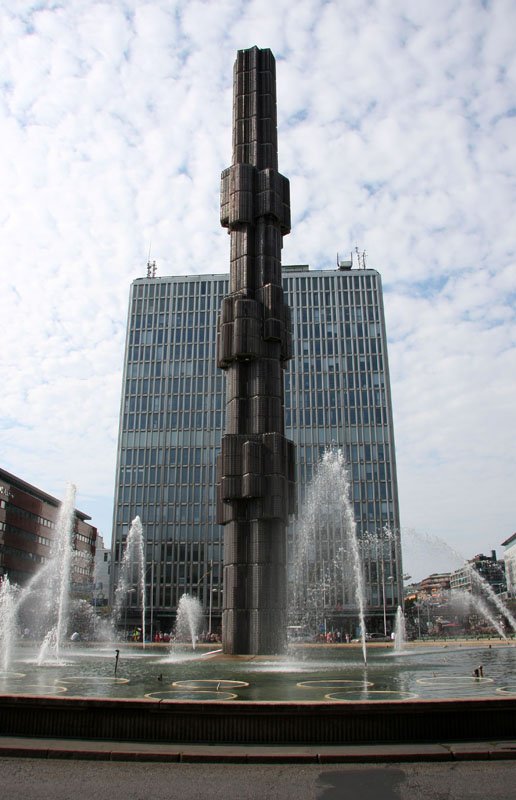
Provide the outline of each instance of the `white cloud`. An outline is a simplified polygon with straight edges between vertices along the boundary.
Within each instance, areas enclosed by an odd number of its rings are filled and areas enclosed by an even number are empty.
[[[67,478],[76,481],[86,510],[109,538],[125,323],[130,280],[144,274],[149,248],[160,274],[227,270],[229,240],[218,224],[219,172],[231,162],[231,70],[236,49],[256,44],[273,48],[277,59],[280,170],[291,180],[293,231],[285,240],[284,262],[328,266],[357,243],[384,280],[397,440],[402,519],[406,525],[445,539],[464,554],[495,548],[514,530],[514,413],[516,358],[514,206],[516,57],[512,36],[516,11],[510,0],[489,3],[439,0],[433,3],[294,0],[98,2],[75,0],[62,5],[21,1],[3,13],[3,46],[0,55],[0,126],[4,158],[0,163],[0,221],[3,250],[0,302],[3,329],[0,365],[3,387],[0,447],[2,465],[50,492],[62,493]]]

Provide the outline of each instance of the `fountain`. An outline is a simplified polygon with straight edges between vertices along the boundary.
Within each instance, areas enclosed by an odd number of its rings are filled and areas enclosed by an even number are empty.
[[[13,647],[15,643],[16,631],[16,616],[15,612],[17,596],[17,588],[11,585],[8,577],[6,576],[0,578],[0,652],[1,656],[0,665],[2,672],[6,673],[10,664]]]
[[[471,597],[471,603],[473,607],[477,609],[481,616],[483,616],[497,632],[502,639],[507,640],[505,631],[499,622],[490,611],[484,599],[478,595],[472,594]]]
[[[132,522],[127,537],[125,550],[120,565],[120,569],[117,587],[115,593],[112,620],[113,629],[115,632],[121,621],[122,610],[127,610],[128,596],[134,585],[138,585],[139,589],[142,611],[141,623],[142,627],[142,637],[143,649],[145,647],[146,598],[145,587],[145,562],[143,528],[138,515]]]
[[[43,593],[43,604],[50,612],[55,621],[44,636],[38,658],[38,665],[44,664],[52,655],[57,662],[60,656],[60,647],[67,633],[73,544],[73,526],[76,492],[75,484],[68,483],[65,498],[60,508],[56,528],[56,537],[54,541],[54,552],[46,567],[37,574],[29,586],[29,593],[37,586]],[[56,593],[57,586],[57,603],[55,599]],[[39,578],[43,574],[44,579]],[[40,593],[37,599],[41,599]]]
[[[8,579],[3,579],[1,592],[3,660],[4,669],[7,669],[11,656],[13,637],[21,618],[25,615],[30,619],[33,635],[42,637],[37,659],[39,666],[51,659],[59,663],[60,657],[60,648],[66,636],[68,620],[73,542],[73,525],[76,490],[74,484],[68,484],[65,498],[60,508],[55,530],[51,557],[23,589],[10,586]]]
[[[420,579],[428,574],[427,567],[429,561],[431,560],[434,572],[448,572],[462,566],[466,560],[464,556],[453,548],[443,539],[435,535],[417,531],[413,528],[404,528],[402,532],[403,546],[403,560],[404,568]]]
[[[52,606],[53,616],[44,605],[45,646],[39,649],[28,642],[13,642],[17,611],[43,591],[43,577],[61,588],[67,581],[57,581],[58,571],[71,563],[64,546],[56,546],[54,565],[47,564],[25,590],[17,591],[5,578],[0,587],[2,659],[0,733],[43,735],[47,724],[41,715],[54,707],[72,709],[91,700],[93,715],[108,715],[113,737],[130,739],[134,734],[122,722],[126,715],[116,714],[116,705],[102,705],[102,699],[131,701],[138,700],[133,713],[147,715],[145,725],[153,725],[169,714],[171,721],[167,739],[184,736],[184,741],[219,735],[203,728],[220,714],[231,721],[232,733],[228,733],[223,722],[216,729],[225,741],[247,741],[251,724],[258,726],[251,741],[271,741],[270,726],[275,726],[274,741],[291,740],[293,729],[300,741],[314,741],[332,735],[348,741],[361,736],[374,740],[374,728],[364,734],[349,721],[360,718],[362,705],[367,704],[369,719],[375,718],[371,704],[391,702],[398,723],[391,736],[400,737],[402,719],[412,726],[423,717],[411,701],[424,699],[427,705],[444,698],[482,702],[482,727],[477,736],[489,736],[488,714],[497,715],[508,708],[515,719],[516,683],[506,677],[516,670],[516,648],[505,640],[481,644],[469,642],[432,642],[428,647],[404,641],[402,609],[398,607],[395,650],[389,642],[372,647],[365,662],[364,643],[329,646],[308,644],[290,646],[287,656],[226,656],[197,640],[201,610],[198,600],[186,595],[181,599],[177,627],[178,636],[192,639],[191,653],[174,644],[169,649],[158,645],[114,645],[67,642],[66,658],[59,657],[59,645],[66,635],[72,605],[59,596]],[[335,576],[341,582],[361,573],[352,557],[356,531],[346,507],[346,472],[341,452],[327,452],[323,458],[307,500],[297,566],[298,576],[309,574],[314,542],[308,535],[318,517],[331,532],[335,552],[324,579],[313,582],[322,586],[319,596],[300,589],[297,597],[323,599],[323,593],[333,591]],[[144,533],[139,519],[134,520],[128,536],[122,585],[126,593],[131,581],[141,583]],[[318,732],[300,715],[307,706],[317,706]],[[463,718],[451,703],[446,725]],[[60,536],[68,542],[70,525],[62,523]],[[86,608],[78,608],[73,622],[88,615]],[[476,735],[465,722],[464,733],[455,737]],[[83,736],[98,737],[95,724]],[[268,707],[270,716],[265,724],[259,722]],[[123,607],[123,595],[120,589],[117,614]],[[445,734],[427,733],[424,724],[419,736]],[[187,717],[194,728],[182,728]],[[67,502],[68,513],[73,513],[73,501]],[[474,674],[481,662],[484,675]],[[210,714],[206,714],[206,701],[211,701]],[[388,659],[394,652],[404,658]],[[165,735],[151,732],[153,738]]]
[[[184,640],[188,638],[192,641],[192,649],[195,650],[203,613],[201,604],[197,598],[184,594],[180,599],[178,606],[176,623],[174,635],[176,640]]]
[[[264,702],[269,703],[323,703],[348,704],[356,702],[378,703],[388,699],[401,702],[413,700],[516,698],[516,683],[510,676],[516,671],[516,647],[504,640],[431,642],[424,645],[408,642],[402,647],[400,637],[394,649],[391,643],[378,644],[369,649],[367,665],[363,663],[361,644],[320,645],[306,644],[291,645],[286,656],[266,657],[245,656],[231,657],[214,650],[213,645],[198,642],[188,653],[183,644],[138,646],[121,643],[113,644],[68,643],[65,657],[58,661],[50,660],[38,667],[34,645],[24,642],[14,645],[9,670],[0,672],[0,695],[23,695],[40,697],[65,696],[143,701],[148,697],[164,701],[179,700],[225,702],[227,687],[233,682],[231,701],[246,703]],[[484,681],[472,682],[473,671],[480,662],[484,667]],[[204,693],[209,687],[210,697]]]
[[[70,483],[66,486],[66,494],[59,510],[50,557],[46,562],[24,587],[12,586],[6,576],[0,583],[0,640],[2,651],[2,667],[5,672],[13,659],[13,652],[19,628],[29,630],[31,641],[40,642],[35,660],[38,666],[61,662],[61,650],[67,639],[71,618],[76,626],[79,618],[83,618],[83,623],[91,632],[96,616],[90,604],[83,600],[71,601],[71,583],[73,564],[73,531],[75,511],[76,487]]]
[[[176,649],[145,644],[144,536],[138,516],[129,529],[115,597],[114,624],[118,624],[132,586],[138,585],[141,600],[143,641],[141,647],[68,643],[65,664],[58,653],[67,631],[73,501],[64,502],[70,516],[60,524],[56,553],[15,601],[7,581],[1,585],[2,639],[6,653],[0,683],[0,734],[183,742],[296,743],[445,739],[516,735],[516,684],[506,677],[516,671],[516,649],[505,642],[482,647],[433,643],[429,648],[405,644],[403,659],[388,659],[393,643],[380,644],[366,653],[364,586],[356,527],[349,498],[349,486],[342,451],[328,451],[322,459],[302,514],[294,580],[297,603],[307,614],[311,597],[320,606],[326,593],[339,586],[344,604],[358,607],[361,645],[297,645],[285,656],[267,654],[282,652],[284,637],[284,526],[293,495],[293,449],[283,435],[281,362],[288,358],[290,327],[283,303],[279,265],[280,238],[288,228],[288,185],[275,168],[274,142],[240,141],[239,136],[252,134],[251,116],[236,126],[235,147],[265,155],[262,165],[235,160],[224,176],[222,217],[236,243],[232,249],[238,280],[225,300],[219,361],[229,372],[235,410],[226,418],[234,422],[223,439],[220,476],[219,511],[226,526],[226,593],[233,595],[225,600],[225,655],[196,642],[200,606],[189,596],[181,599],[178,628],[185,622],[196,653],[177,659]],[[260,131],[272,132],[273,57],[254,48],[238,60],[262,63],[251,80],[240,71],[239,88],[257,84],[263,97]],[[13,645],[13,625],[23,604],[41,600],[45,620],[37,627],[45,642],[35,659],[29,647]],[[326,530],[332,553],[321,573],[314,567],[323,560],[315,553],[317,527]],[[481,712],[465,715],[463,704],[440,702],[443,697],[480,702]],[[245,91],[234,109],[253,108],[253,96]],[[398,610],[398,646],[403,642],[401,607]],[[255,395],[242,395],[256,384],[261,403],[255,403]],[[248,253],[246,244],[256,241],[263,251]],[[484,676],[471,674],[481,658]],[[261,263],[261,284],[252,272]],[[414,700],[425,699],[424,713]],[[6,672],[15,663],[20,672]]]
[[[70,547],[75,487],[68,488],[53,556],[26,588],[19,590],[4,579],[0,586],[2,661],[0,693],[48,696],[69,691],[84,697],[135,698],[156,698],[156,679],[174,688],[163,688],[159,699],[210,700],[221,702],[229,699],[227,689],[232,681],[231,699],[243,702],[324,700],[344,703],[443,697],[484,698],[516,695],[516,685],[505,677],[515,671],[516,649],[504,639],[496,646],[466,643],[433,643],[423,648],[404,640],[402,608],[398,608],[394,652],[391,643],[379,644],[364,657],[364,644],[331,646],[303,644],[291,646],[286,657],[255,657],[243,658],[223,657],[211,646],[197,642],[202,608],[196,599],[186,595],[181,598],[176,631],[179,636],[192,640],[192,653],[187,656],[176,644],[168,648],[118,645],[117,672],[113,676],[113,645],[67,642],[65,660],[59,652],[67,634],[72,611],[75,626],[90,625],[87,608],[73,608],[63,593],[68,592],[71,563]],[[336,582],[356,593],[350,600],[365,610],[356,532],[348,502],[346,469],[341,451],[325,452],[300,515],[300,533],[295,572],[296,597],[308,618],[316,612],[308,607],[312,601],[321,609],[325,592],[334,592]],[[127,539],[115,613],[118,620],[131,582],[142,587],[144,534],[140,519],[133,520]],[[16,641],[14,632],[27,606],[37,600],[41,608],[33,628],[44,641],[42,646]],[[324,575],[314,572],[316,533],[321,524],[332,536],[332,560],[326,566]],[[495,626],[496,621],[485,601],[468,595],[469,601]],[[484,666],[484,678],[472,684],[471,673],[480,659]],[[403,658],[393,663],[387,656],[403,651]],[[57,598],[53,598],[51,588],[58,586]],[[300,587],[306,576],[313,579]],[[18,672],[7,672],[15,665]]]
[[[352,605],[358,609],[360,633],[364,663],[367,663],[365,616],[365,592],[356,526],[349,496],[349,481],[343,451],[327,449],[317,467],[315,475],[307,490],[306,497],[301,509],[296,530],[294,565],[293,595],[291,607],[291,617],[300,616],[305,626],[309,624],[309,619],[319,608],[323,608],[326,595],[332,586],[337,593],[335,603]],[[329,556],[327,568],[321,573],[322,560],[317,553],[323,531],[328,542]],[[317,623],[311,627],[317,630]],[[352,596],[348,593],[351,585]]]
[[[496,630],[501,639],[508,640],[503,628],[493,614],[486,601],[480,594],[465,592],[458,590],[450,590],[447,596],[451,607],[459,612],[463,616],[470,615],[475,613],[481,617],[489,624],[492,629]]]
[[[499,596],[493,590],[489,583],[471,566],[471,576],[473,581],[481,591],[485,593],[490,601],[496,606],[503,616],[505,616],[511,626],[513,633],[516,633],[516,620],[510,611]]]
[[[406,641],[406,629],[404,613],[400,605],[397,609],[395,624],[395,628],[394,651],[398,653],[403,651],[405,649]]]

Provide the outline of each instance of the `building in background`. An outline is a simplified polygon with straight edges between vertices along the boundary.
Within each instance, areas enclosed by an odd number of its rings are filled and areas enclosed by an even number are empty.
[[[504,558],[505,572],[507,587],[507,596],[510,600],[516,598],[516,532],[502,543],[502,546],[507,548],[504,553]]]
[[[470,559],[461,567],[451,573],[450,580],[450,587],[452,591],[460,591],[475,592],[479,593],[480,589],[480,582],[475,579],[473,570],[491,587],[495,594],[500,594],[505,592],[507,588],[505,573],[505,568],[504,559],[498,561],[496,551],[492,550],[490,556],[479,554]]]
[[[147,609],[152,607],[155,626],[164,631],[172,630],[179,598],[186,593],[197,596],[206,611],[206,628],[214,630],[220,626],[222,595],[223,530],[215,522],[215,464],[224,425],[224,376],[216,366],[216,330],[221,301],[228,291],[228,276],[223,274],[158,277],[150,276],[133,281],[130,294],[119,431],[113,537],[113,585],[118,582],[118,571],[131,521],[138,515],[143,522],[145,541]],[[348,260],[337,269],[311,270],[307,265],[283,267],[283,287],[292,312],[293,357],[285,372],[285,434],[296,443],[299,507],[320,458],[327,448],[342,448],[349,468],[351,498],[362,549],[365,574],[368,629],[382,630],[385,609],[390,622],[403,595],[394,439],[381,279],[377,270],[353,268]],[[325,624],[344,631],[356,630],[356,603],[348,587],[335,587],[325,594],[323,613]],[[141,598],[137,590],[128,594],[128,617],[135,621],[141,612]],[[331,544],[322,535],[315,558],[321,562],[332,560]],[[289,548],[293,548],[295,525],[289,528]]]
[[[0,468],[0,575],[7,575],[11,583],[16,583],[22,586],[26,584],[51,555],[55,532],[61,501],[4,470]],[[91,595],[97,530],[86,521],[92,518],[80,511],[76,510],[74,524],[72,584],[75,594]]]
[[[424,602],[442,603],[447,599],[447,594],[450,589],[450,579],[451,573],[434,573],[425,578],[416,585],[416,597]]]
[[[405,613],[407,633],[411,636],[420,636],[457,627],[449,618],[450,588],[450,572],[444,573],[433,573],[418,582],[406,587],[405,594]]]
[[[111,570],[111,549],[105,547],[103,536],[97,533],[97,540],[94,564],[94,580],[93,603],[97,608],[97,610],[104,609],[111,605],[110,596]]]

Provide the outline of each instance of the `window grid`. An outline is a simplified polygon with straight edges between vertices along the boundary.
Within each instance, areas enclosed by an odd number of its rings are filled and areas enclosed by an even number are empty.
[[[132,286],[125,360],[114,527],[114,581],[130,521],[139,514],[146,534],[147,580],[154,562],[154,607],[174,608],[183,592],[196,594],[207,608],[211,585],[214,589],[212,607],[220,610],[222,595],[222,531],[215,523],[215,461],[224,425],[224,379],[216,367],[216,324],[221,301],[229,289],[226,275],[136,280]],[[399,530],[385,334],[379,275],[372,271],[289,273],[283,283],[292,312],[294,355],[285,372],[285,407],[286,435],[296,441],[299,501],[322,453],[327,446],[343,447],[350,472],[351,492],[359,534],[381,536],[384,529]],[[381,604],[379,554],[367,552],[364,560],[369,604]],[[388,562],[388,575],[396,577],[400,550],[395,541]],[[321,540],[317,558],[330,559],[335,539]],[[352,602],[342,587],[339,595],[328,599],[331,604]]]

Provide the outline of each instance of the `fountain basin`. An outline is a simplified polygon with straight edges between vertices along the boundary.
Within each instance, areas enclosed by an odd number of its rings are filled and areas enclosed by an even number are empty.
[[[185,645],[147,645],[144,651],[139,644],[111,645],[69,644],[61,650],[60,660],[39,665],[37,647],[24,646],[16,648],[9,672],[0,672],[0,694],[52,696],[61,695],[111,699],[196,700],[195,692],[203,692],[198,700],[223,700],[221,693],[230,691],[236,701],[346,702],[351,700],[369,702],[389,700],[474,699],[516,695],[516,680],[506,677],[516,674],[516,646],[501,642],[462,642],[408,644],[402,652],[396,651],[390,643],[368,644],[368,663],[363,666],[361,646],[305,644],[291,647],[287,656],[227,656],[212,645],[198,645],[195,651]],[[483,675],[475,678],[474,671],[482,663]]]
[[[516,738],[516,680],[506,677],[515,673],[516,647],[500,644],[411,645],[398,656],[388,644],[368,646],[368,666],[363,667],[361,647],[308,645],[297,647],[287,657],[227,657],[213,652],[212,647],[201,646],[195,651],[174,647],[169,654],[164,647],[122,647],[116,676],[114,672],[114,647],[70,647],[61,653],[63,663],[37,667],[31,647],[17,649],[11,673],[0,678],[0,734],[8,735],[139,741],[276,744],[386,742]],[[484,676],[477,680],[471,672],[482,663]]]

